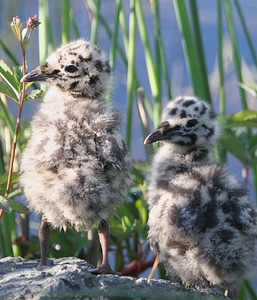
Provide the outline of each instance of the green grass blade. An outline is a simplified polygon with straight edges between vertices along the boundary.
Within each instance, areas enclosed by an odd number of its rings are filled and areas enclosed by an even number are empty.
[[[244,18],[242,10],[238,1],[239,0],[235,0],[234,3],[240,19],[243,29],[245,36],[246,37],[249,48],[252,55],[253,60],[256,67],[257,69],[257,53],[255,49],[250,35],[248,30],[247,25]]]
[[[115,67],[116,59],[118,40],[119,24],[120,10],[121,12],[122,2],[121,0],[116,0],[116,8],[114,18],[114,23],[111,38],[110,58],[111,63],[112,61],[113,67],[114,69]]]
[[[99,15],[99,22],[102,26],[104,30],[105,29],[107,35],[111,40],[112,34],[112,30],[109,25],[107,21],[102,17],[104,16]],[[121,59],[125,66],[127,67],[127,60],[126,55],[121,47],[117,43],[117,48],[116,50],[120,56]],[[122,13],[122,9],[121,8],[120,17],[121,18]]]
[[[242,74],[241,61],[239,51],[239,46],[237,40],[235,28],[232,11],[231,9],[231,5],[229,0],[224,0],[223,2],[224,4],[226,15],[231,43],[233,51],[233,53],[235,68],[238,82],[243,82]],[[248,107],[245,92],[241,87],[239,87],[239,91],[241,100],[242,109],[248,109]]]
[[[195,41],[194,36],[191,29],[191,25],[189,19],[185,2],[184,0],[174,0],[173,2],[176,16],[178,24],[182,37],[182,42],[186,61],[187,67],[190,77],[192,84],[193,89],[196,96],[204,98],[204,94],[202,92],[202,80],[200,74],[201,71],[199,67],[198,59],[198,55],[196,49]]]
[[[159,5],[157,0],[154,5],[151,5],[153,18],[154,39],[155,55],[152,55],[152,59],[154,60],[155,64],[152,65],[155,67],[156,74],[155,78],[158,91],[158,98],[156,98],[156,101],[161,102],[162,95],[161,82],[162,77],[161,74],[161,58],[160,49],[158,45],[160,40],[159,38],[160,36],[160,30],[159,11]],[[149,47],[149,51],[151,54],[151,51]]]
[[[13,100],[17,103],[19,102],[19,98],[17,94],[17,91],[15,94],[14,89],[12,89],[9,85],[2,83],[4,82],[0,82],[0,93],[2,93],[7,96],[11,99]]]
[[[257,300],[257,296],[256,292],[253,287],[251,283],[247,280],[245,280],[243,284],[245,287],[245,288],[250,296],[250,299],[253,300]]]
[[[71,20],[70,23],[71,21],[71,26],[74,33],[76,39],[77,37],[77,40],[80,36],[78,26],[75,19],[74,12],[72,12],[70,16]]]
[[[225,87],[224,65],[223,63],[223,32],[222,27],[223,29],[222,8],[222,1],[224,0],[218,0],[217,5],[217,10],[218,32],[218,61],[219,83],[219,114],[224,115],[226,112]],[[227,154],[224,148],[221,144],[215,147],[215,155],[219,162],[226,162],[227,158]]]
[[[2,235],[2,239],[4,240],[3,249],[3,256],[14,256],[14,253],[12,245],[12,240],[18,236],[16,236],[16,232],[15,230],[16,226],[14,214],[13,212],[9,213],[4,213],[2,219],[1,223]]]
[[[127,109],[126,122],[127,120],[126,129],[126,142],[129,149],[131,148],[132,129],[133,107],[133,100],[135,85],[135,52],[136,30],[136,21],[135,6],[135,2],[137,2],[137,0],[131,0],[130,3],[129,26],[128,52],[127,54],[128,58],[127,79]]]
[[[41,23],[39,27],[38,28],[39,32],[38,33],[40,38],[39,39],[39,58],[40,64],[44,62],[48,54],[48,53],[52,52],[55,46],[53,39],[51,25],[49,17],[50,14],[49,9],[49,1],[43,0],[39,0],[39,10],[38,12],[39,20]]]
[[[149,119],[149,114],[147,113],[146,104],[146,103],[150,101],[148,100],[144,92],[143,88],[138,88],[137,93],[137,105],[140,118],[141,128],[143,137],[146,137],[150,132],[151,131]],[[153,153],[153,149],[152,145],[149,147],[145,147],[145,151],[147,159],[147,160],[150,159],[150,158]]]
[[[97,0],[93,1],[94,0],[88,0],[87,2],[90,9],[93,14],[92,22],[91,27],[91,32],[90,41],[92,44],[96,44],[98,39],[99,22],[100,18],[100,14],[101,0]]]
[[[225,81],[224,74],[223,55],[223,33],[222,29],[223,25],[222,14],[222,4],[223,0],[218,0],[218,4],[217,8],[218,12],[217,11],[218,21],[218,61],[219,81],[219,100],[220,114],[225,114],[226,112],[225,93]]]
[[[2,175],[5,173],[5,169],[4,154],[3,143],[1,139],[0,140],[0,175]],[[1,250],[0,252],[1,254]]]
[[[152,54],[149,41],[146,24],[145,19],[143,13],[142,5],[141,1],[136,1],[136,12],[138,25],[140,34],[144,49],[145,55],[146,64],[148,77],[153,98],[154,98],[153,114],[152,118],[155,126],[159,123],[162,109],[161,102],[161,90],[159,82],[159,76],[157,68],[154,62],[155,60],[154,56]]]
[[[160,122],[162,110],[162,57],[160,49],[161,36],[160,31],[160,25],[159,8],[158,1],[157,1],[152,5],[151,5],[153,17],[154,39],[155,53],[155,57],[152,58],[154,63],[156,64],[153,63],[155,70],[155,75],[156,87],[158,91],[154,104],[154,122],[155,126],[159,124]]]
[[[128,30],[126,22],[126,16],[123,7],[121,7],[119,20],[120,22],[120,26],[122,30],[122,34],[125,51],[127,51],[128,48],[129,36]],[[144,103],[149,116],[152,116],[153,114],[153,109],[152,105],[150,101],[146,96],[145,98],[145,103]],[[121,49],[119,52],[119,54],[125,66],[127,66],[127,60],[126,55]],[[141,85],[137,77],[137,75],[135,72],[135,79],[136,85],[135,83],[136,88],[140,87]],[[118,45],[118,50],[122,48],[120,48]]]
[[[15,125],[13,119],[11,119],[10,115],[7,110],[5,105],[2,99],[2,97],[0,97],[0,107],[2,120],[4,120],[4,121],[8,127],[10,131],[11,136],[12,140],[14,135]]]
[[[114,23],[111,36],[110,37],[111,41],[110,54],[110,59],[113,69],[114,71],[115,69],[116,60],[116,56],[118,49],[118,41],[119,23],[119,17],[122,5],[122,4],[121,0],[117,0],[116,3],[116,7],[114,17]],[[112,95],[111,91],[107,96],[107,98],[110,102],[111,100],[111,93]]]
[[[63,0],[62,3],[62,44],[65,44],[69,42],[70,40],[70,26],[71,28],[70,19],[70,14],[72,13],[72,9],[71,5],[70,0]]]
[[[257,206],[257,168],[256,166],[252,166],[252,172],[255,185],[254,183],[254,188],[256,199],[255,201],[256,203]]]
[[[123,6],[121,6],[120,14],[119,16],[119,20],[123,38],[124,48],[128,56],[128,54],[129,34],[126,21],[126,17]],[[152,117],[153,113],[153,107],[151,101],[146,97],[144,97],[144,104],[143,113],[147,114]],[[141,115],[142,111],[139,108],[140,105],[138,101],[137,102],[139,115],[142,127],[142,133],[144,137],[146,132],[147,128],[144,128],[144,116]],[[141,86],[139,81],[137,77],[136,69],[134,66],[134,73],[135,71],[134,78],[134,90]],[[146,155],[148,157],[149,152],[145,147]],[[128,103],[128,106],[131,110],[131,101],[129,105]],[[128,128],[132,125],[131,124],[127,124],[127,128]],[[131,114],[128,114],[127,118],[129,118]],[[126,60],[125,67],[127,64],[127,58]],[[123,51],[118,54],[123,54]],[[137,100],[139,100],[138,96]],[[134,96],[134,91],[133,94]]]
[[[10,50],[2,40],[1,38],[0,40],[0,45],[1,47],[4,51],[10,60],[11,60],[14,65],[19,65],[19,62],[18,61],[14,56]]]
[[[155,44],[159,54],[159,59],[160,59],[163,71],[164,78],[166,86],[167,94],[169,99],[172,99],[172,97],[171,82],[168,67],[168,65],[164,51],[164,45],[162,39],[161,31],[160,26],[160,18],[159,7],[158,2],[151,2],[152,12],[153,10],[154,22],[154,27],[156,27],[155,34]]]
[[[151,50],[145,21],[141,1],[136,1],[136,11],[137,19],[139,30],[141,37],[145,53],[145,55],[147,70],[148,75],[151,88],[152,94],[155,99],[158,99],[159,95],[158,85],[158,81],[156,77],[156,68],[154,64],[154,58],[151,52]]]
[[[198,56],[199,67],[202,80],[202,84],[201,85],[203,98],[208,102],[210,103],[212,102],[211,97],[210,89],[209,87],[208,74],[205,59],[205,55],[203,45],[201,32],[198,13],[198,9],[197,5],[196,0],[193,0],[189,1],[193,28],[196,48],[196,52]]]
[[[6,63],[2,60],[0,60],[0,77],[2,77],[11,89],[16,97],[15,98],[16,101],[19,101],[19,91],[20,83],[18,79],[16,79],[12,71]]]
[[[119,20],[120,22],[120,24],[122,31],[123,42],[125,51],[127,52],[129,40],[129,34],[126,21],[126,16],[123,6],[121,8]]]

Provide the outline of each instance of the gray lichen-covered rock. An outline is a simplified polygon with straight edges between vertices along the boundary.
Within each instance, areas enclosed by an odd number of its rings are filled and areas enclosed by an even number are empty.
[[[86,270],[91,266],[86,261],[75,258],[69,258],[53,259],[53,266],[37,267],[38,262],[33,260],[28,260],[18,257],[7,257],[0,260],[0,299],[15,300],[25,299],[42,300],[49,299],[53,300],[58,299],[107,299],[105,300],[120,299],[124,300],[129,299],[134,300],[141,299],[169,299],[180,300],[193,299],[214,300],[223,296],[209,289],[201,292],[193,289],[189,289],[165,280],[156,280],[138,279],[130,277],[113,275],[100,275],[94,276]]]

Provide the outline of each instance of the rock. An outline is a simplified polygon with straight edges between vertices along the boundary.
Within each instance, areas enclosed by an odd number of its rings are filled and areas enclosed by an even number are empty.
[[[191,288],[186,288],[178,284],[163,280],[149,280],[142,278],[138,279],[130,277],[113,275],[92,275],[87,269],[92,266],[83,260],[75,258],[69,258],[53,259],[53,266],[38,267],[38,261],[32,260],[27,260],[20,257],[7,257],[0,260],[0,299],[11,300],[31,299],[35,300],[58,299],[96,299],[107,300],[118,299],[127,300],[158,299],[191,300],[195,299],[210,300],[225,298],[221,294],[210,289],[206,289],[201,292]]]

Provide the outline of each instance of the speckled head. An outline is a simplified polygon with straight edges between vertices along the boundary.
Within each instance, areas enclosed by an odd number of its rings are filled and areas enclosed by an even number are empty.
[[[164,141],[173,143],[178,145],[187,146],[203,145],[208,147],[208,145],[213,146],[218,136],[218,124],[215,118],[215,114],[209,105],[205,102],[195,97],[185,96],[187,97],[179,97],[169,103],[163,110],[162,121],[154,132],[151,133],[145,140],[145,144],[152,143],[156,141]]]
[[[47,58],[44,64],[39,67],[37,71],[33,71],[24,76],[21,81],[25,82],[38,81],[43,81],[47,83],[58,87],[63,90],[71,92],[74,96],[81,97],[86,97],[94,99],[98,98],[109,90],[111,86],[111,81],[112,79],[111,74],[112,72],[108,58],[103,51],[96,46],[85,40],[79,39],[60,47]]]

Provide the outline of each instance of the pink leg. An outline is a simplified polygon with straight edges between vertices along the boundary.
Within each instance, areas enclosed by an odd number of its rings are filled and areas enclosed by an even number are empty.
[[[101,265],[97,268],[92,269],[88,270],[93,274],[112,274],[121,275],[121,273],[117,273],[112,270],[109,263],[108,257],[108,253],[110,234],[110,230],[108,222],[105,220],[101,220],[98,227],[98,231],[99,239],[102,251],[102,261]]]
[[[50,234],[51,234],[49,225],[48,224],[46,219],[44,218],[43,218],[40,225],[39,230],[39,236],[41,255],[41,261],[39,265],[40,266],[46,266],[48,265],[47,256],[50,240]]]

